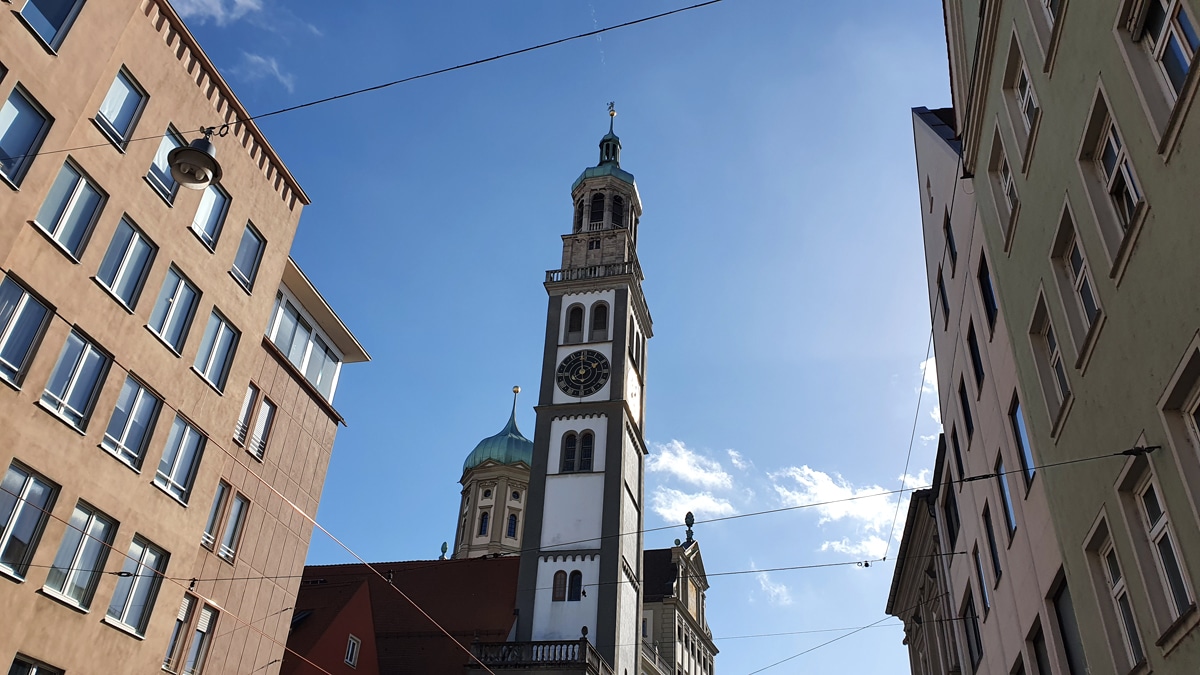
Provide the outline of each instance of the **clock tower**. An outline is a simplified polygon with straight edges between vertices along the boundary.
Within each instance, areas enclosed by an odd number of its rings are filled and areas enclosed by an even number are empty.
[[[641,613],[644,441],[643,434],[646,343],[651,336],[651,318],[641,289],[642,275],[636,251],[642,206],[633,175],[620,167],[621,142],[613,131],[614,112],[610,103],[610,131],[601,139],[599,163],[585,170],[572,186],[573,215],[568,233],[562,235],[563,251],[560,268],[546,272],[545,286],[549,299],[527,509],[518,586],[518,641],[579,640],[582,633],[617,674],[638,672]]]

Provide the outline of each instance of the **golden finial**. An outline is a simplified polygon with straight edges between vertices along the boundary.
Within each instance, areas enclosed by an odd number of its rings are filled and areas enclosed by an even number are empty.
[[[514,394],[519,394],[521,390],[521,386],[513,386],[512,390]]]

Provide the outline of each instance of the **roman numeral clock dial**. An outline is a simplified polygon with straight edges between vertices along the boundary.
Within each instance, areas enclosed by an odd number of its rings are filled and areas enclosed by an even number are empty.
[[[556,370],[556,382],[561,391],[570,396],[578,398],[589,396],[597,392],[608,382],[610,375],[610,363],[603,354],[594,350],[584,349],[572,353],[563,359]]]

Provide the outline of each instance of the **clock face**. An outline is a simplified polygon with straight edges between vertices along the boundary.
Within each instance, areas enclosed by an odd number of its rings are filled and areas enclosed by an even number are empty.
[[[608,359],[599,351],[584,349],[572,353],[561,362],[556,373],[556,381],[559,388],[567,395],[580,398],[592,395],[601,389],[608,381],[610,374],[610,365]]]

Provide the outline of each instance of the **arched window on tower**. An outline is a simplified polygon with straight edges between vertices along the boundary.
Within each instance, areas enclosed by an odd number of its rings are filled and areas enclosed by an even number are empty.
[[[615,228],[621,228],[625,226],[625,201],[620,195],[614,195],[612,202],[612,226]]]
[[[553,582],[552,601],[565,601],[567,592],[567,575],[565,571],[560,570],[555,573],[553,577]]]
[[[480,518],[479,525],[478,536],[486,536],[488,532],[489,518],[489,512],[483,511]]]
[[[576,468],[577,436],[573,433],[569,433],[564,436],[562,452],[561,471],[563,473],[575,472]]]
[[[602,341],[607,339],[608,321],[608,305],[604,303],[596,303],[592,308],[591,334],[590,341]]]
[[[576,570],[570,573],[567,594],[567,601],[580,601],[582,594],[582,575],[580,571]]]
[[[600,229],[602,225],[604,218],[605,197],[603,193],[597,193],[592,197],[591,204],[589,222],[589,229]]]
[[[582,231],[583,224],[584,206],[583,200],[580,200],[577,204],[575,214],[573,231],[577,233]]]
[[[584,311],[582,305],[576,305],[569,308],[567,318],[566,343],[582,342],[583,336]]]
[[[578,465],[578,470],[582,472],[588,472],[592,471],[593,457],[594,437],[591,432],[585,432],[581,435],[580,442],[580,453]]]
[[[509,514],[507,524],[506,536],[510,538],[516,538],[517,534],[517,528],[518,520],[516,514]]]

